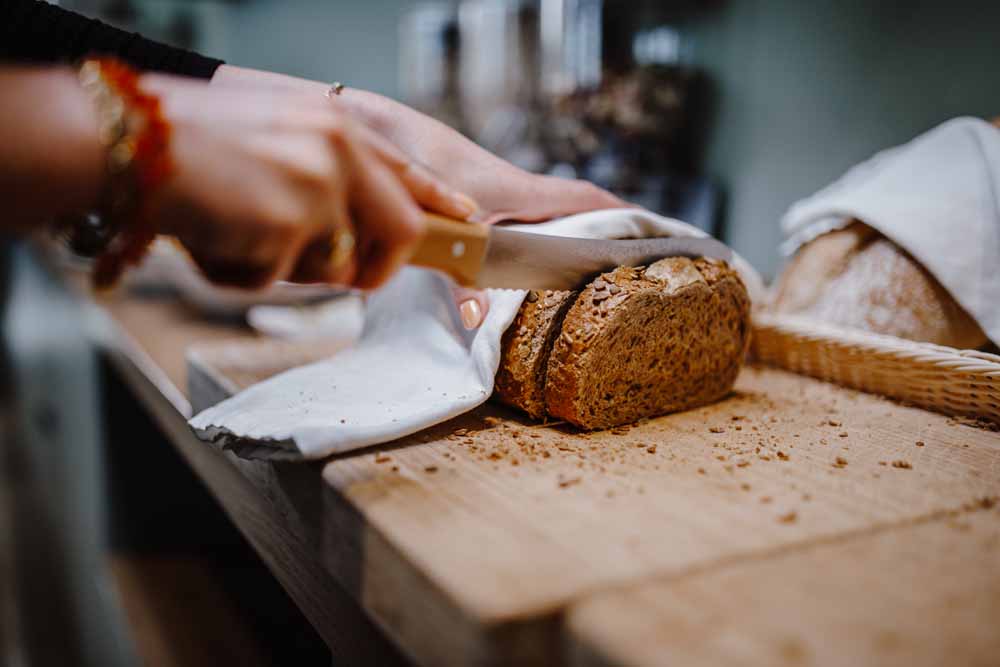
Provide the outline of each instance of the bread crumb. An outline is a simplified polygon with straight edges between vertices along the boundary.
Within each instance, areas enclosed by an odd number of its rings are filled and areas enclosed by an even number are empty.
[[[842,432],[837,435],[842,438],[846,438],[848,437],[848,433],[846,432]]]
[[[797,511],[791,511],[787,513],[779,516],[778,519],[779,522],[788,524],[793,523],[797,521]]]
[[[830,426],[837,427],[839,427],[843,424],[839,421],[833,420],[832,419],[827,422]]]
[[[703,475],[707,474],[706,473],[706,470],[702,467],[700,467],[697,469],[697,473]]]
[[[573,477],[571,478],[562,478],[558,479],[558,484],[559,488],[565,488],[570,486],[581,482],[582,477]]]
[[[746,483],[741,483],[740,488],[744,491],[749,491],[752,489],[751,488],[750,484]]]
[[[390,456],[386,454],[382,453],[376,454],[374,459],[375,463],[384,463],[392,460]]]
[[[922,441],[916,441],[915,444],[916,446],[921,447],[925,446],[925,443]]]
[[[763,504],[768,504],[772,502],[772,498],[769,496],[762,496],[759,501]]]
[[[493,416],[487,416],[484,418],[484,422],[486,425],[491,427],[496,426],[501,423],[501,419]]]
[[[712,433],[722,433],[726,430],[722,427],[716,426],[714,426],[707,429]]]
[[[438,470],[438,466],[434,465],[429,465],[424,468],[425,472],[430,473],[436,473]]]
[[[912,465],[908,462],[904,460],[894,460],[892,463],[892,467],[902,469],[911,469]]]
[[[651,446],[647,447],[646,451],[651,454],[655,454],[657,450],[657,446],[655,445],[649,445]]]
[[[848,462],[845,458],[838,456],[835,461],[832,465],[835,467],[840,468],[846,467]]]
[[[789,455],[785,453],[782,451],[778,451],[776,455],[777,455],[777,458],[783,461],[787,461],[790,459]]]
[[[398,465],[394,465],[391,467],[391,471],[394,472],[399,472],[399,467]]]
[[[467,434],[468,433],[468,429],[464,428],[459,428],[454,431],[454,435],[459,436],[463,436]]]

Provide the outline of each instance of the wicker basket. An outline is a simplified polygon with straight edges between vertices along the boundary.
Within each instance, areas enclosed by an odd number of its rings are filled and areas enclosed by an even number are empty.
[[[1000,356],[969,350],[961,350],[827,325],[796,316],[755,314],[752,354],[759,361],[863,391],[882,395],[944,414],[982,419],[1000,424]]]

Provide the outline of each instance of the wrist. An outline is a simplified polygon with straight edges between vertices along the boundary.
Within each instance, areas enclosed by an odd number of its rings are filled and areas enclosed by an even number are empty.
[[[159,97],[140,89],[140,74],[124,63],[110,58],[85,60],[77,72],[78,88],[96,118],[97,136],[103,163],[95,172],[104,176],[95,205],[81,209],[93,212],[68,216],[63,221],[63,228],[70,245],[97,256],[94,279],[97,286],[106,287],[114,283],[124,268],[140,261],[157,233],[151,212],[152,195],[168,180],[173,168],[169,153],[171,127],[162,114]]]
[[[106,161],[104,144],[100,136],[98,113],[85,91],[79,85],[76,74],[71,71],[59,73],[59,85],[65,99],[65,134],[60,138],[62,145],[72,147],[66,152],[77,157],[69,163],[70,179],[77,186],[70,189],[65,201],[67,211],[92,209],[97,205],[107,184],[108,176],[104,166]]]
[[[56,215],[93,208],[97,203],[105,183],[104,150],[98,129],[99,123],[94,105],[80,86],[72,70],[61,70],[39,74],[22,97],[29,109],[24,110],[35,118],[36,127],[45,128],[36,135],[44,142],[32,142],[28,144],[34,155],[25,163],[35,165],[42,172],[32,177],[51,181],[58,194],[51,213]]]

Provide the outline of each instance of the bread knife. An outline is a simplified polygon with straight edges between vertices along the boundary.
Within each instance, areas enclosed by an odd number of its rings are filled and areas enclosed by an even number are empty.
[[[619,266],[634,266],[645,265],[667,256],[706,257],[730,261],[733,253],[726,245],[711,237],[667,237],[621,240],[611,240],[563,237],[525,232],[494,225],[485,225],[456,220],[428,213],[426,232],[407,263],[444,272],[461,286],[483,288],[566,290],[578,288],[595,275]]]

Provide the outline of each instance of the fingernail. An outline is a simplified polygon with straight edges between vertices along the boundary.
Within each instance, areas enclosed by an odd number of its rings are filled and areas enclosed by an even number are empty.
[[[453,197],[453,202],[462,217],[466,218],[470,216],[478,210],[478,206],[474,200],[465,194],[457,193]]]
[[[469,299],[462,302],[459,307],[462,322],[466,329],[471,330],[476,328],[481,324],[482,316],[481,308],[478,302],[474,299]]]

